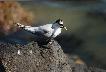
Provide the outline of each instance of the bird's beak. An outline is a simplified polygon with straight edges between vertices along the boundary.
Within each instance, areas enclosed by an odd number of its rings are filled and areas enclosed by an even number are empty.
[[[65,30],[68,30],[66,29],[68,28],[64,27]]]
[[[62,24],[60,24],[60,28],[64,28],[66,30],[68,29]]]

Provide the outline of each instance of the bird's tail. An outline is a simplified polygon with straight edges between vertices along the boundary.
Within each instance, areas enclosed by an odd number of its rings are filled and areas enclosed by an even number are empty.
[[[30,28],[32,26],[26,26],[20,23],[16,23],[19,28]]]
[[[16,23],[18,27],[23,29],[29,32],[34,33],[38,30],[38,27],[26,26],[20,23]]]
[[[20,23],[16,23],[19,28],[25,28],[25,25],[24,25]]]

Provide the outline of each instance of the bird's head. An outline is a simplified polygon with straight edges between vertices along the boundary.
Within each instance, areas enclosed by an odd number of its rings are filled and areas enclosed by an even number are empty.
[[[59,19],[54,22],[60,26],[60,28],[64,28],[63,21],[62,19]]]
[[[61,28],[65,28],[67,30],[66,28],[63,24],[63,20],[61,19],[57,19],[59,20],[56,20],[54,24],[56,24]]]

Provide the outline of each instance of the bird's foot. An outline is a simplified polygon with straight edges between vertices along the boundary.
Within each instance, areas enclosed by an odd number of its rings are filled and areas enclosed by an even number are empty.
[[[54,42],[54,40],[52,40],[44,44],[38,44],[40,48],[50,48]]]
[[[44,48],[49,49],[51,46],[53,42],[49,42],[48,44],[44,45],[39,45],[40,48]]]
[[[52,45],[52,44],[51,40],[48,44]]]
[[[52,45],[54,41],[52,38],[51,41],[47,44]]]

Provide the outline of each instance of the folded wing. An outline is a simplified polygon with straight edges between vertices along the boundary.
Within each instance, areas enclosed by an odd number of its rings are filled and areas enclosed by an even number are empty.
[[[45,27],[43,28],[42,26],[38,27],[26,26],[20,23],[17,23],[17,25],[18,27],[23,29],[34,34],[39,33],[43,34],[48,33],[47,27],[46,29]]]

